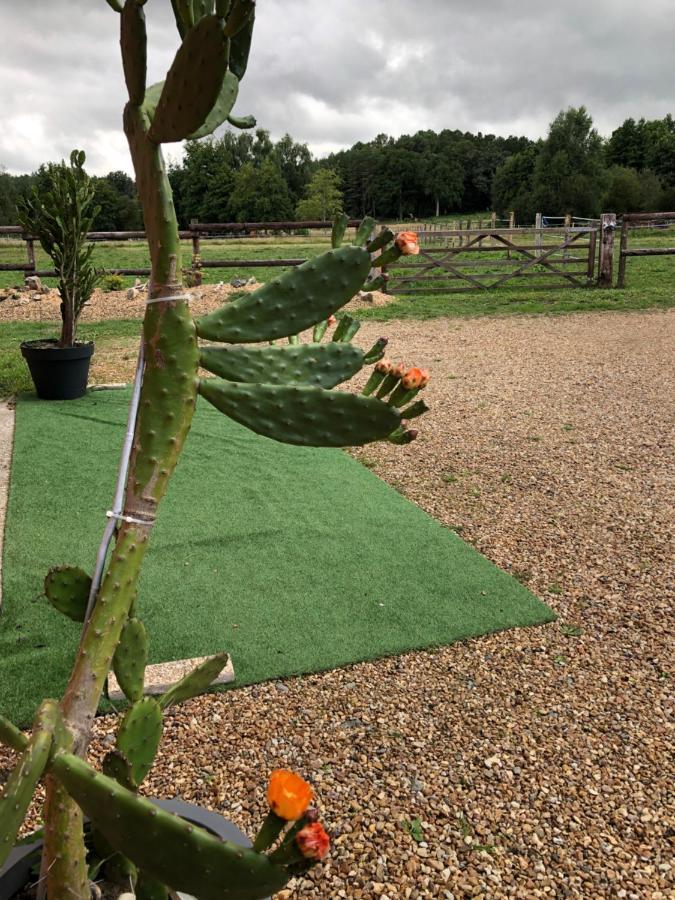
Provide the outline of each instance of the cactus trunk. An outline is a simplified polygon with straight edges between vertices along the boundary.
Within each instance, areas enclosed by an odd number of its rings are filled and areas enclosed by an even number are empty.
[[[173,201],[160,147],[147,138],[149,123],[141,107],[127,105],[124,121],[143,205],[152,265],[149,300],[143,324],[145,364],[139,411],[127,481],[124,515],[142,521],[134,523],[121,522],[109,566],[81,640],[76,660],[61,706],[64,722],[71,735],[73,752],[84,757],[89,740],[90,729],[113,657],[136,594],[138,580],[155,514],[190,428],[196,400],[198,353],[194,326],[186,300],[160,300],[180,293],[180,245]],[[90,895],[86,875],[81,809],[52,778],[48,779],[44,863],[49,900],[88,900]]]

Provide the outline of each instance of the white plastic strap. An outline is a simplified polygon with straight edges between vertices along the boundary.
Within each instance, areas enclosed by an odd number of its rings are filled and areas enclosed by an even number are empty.
[[[132,524],[137,524],[151,526],[156,522],[155,518],[146,519],[142,519],[120,513],[117,513],[112,510],[108,510],[105,515],[109,518]]]
[[[146,306],[153,303],[174,301],[183,300],[189,301],[192,299],[192,295],[184,294],[178,295],[164,296],[153,298],[146,298]]]

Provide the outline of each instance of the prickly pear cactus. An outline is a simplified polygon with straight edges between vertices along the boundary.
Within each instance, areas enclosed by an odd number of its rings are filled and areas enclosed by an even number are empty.
[[[45,700],[28,737],[0,716],[0,740],[23,755],[0,795],[0,866],[12,846],[40,777],[46,781],[45,842],[41,879],[49,900],[89,900],[88,862],[142,900],[165,900],[182,890],[206,900],[255,900],[272,894],[325,857],[330,841],[310,806],[313,791],[297,774],[281,771],[272,773],[268,789],[270,810],[250,850],[238,847],[157,808],[138,794],[161,742],[163,710],[207,690],[229,660],[223,652],[201,664],[157,699],[143,696],[149,640],[139,616],[138,580],[158,509],[190,429],[198,393],[228,416],[263,436],[294,444],[343,447],[378,440],[407,444],[418,434],[406,424],[428,409],[417,396],[429,380],[428,373],[384,360],[384,337],[366,351],[352,344],[361,323],[349,315],[334,316],[360,288],[379,288],[382,277],[367,280],[371,270],[415,249],[415,235],[395,238],[387,229],[374,236],[374,220],[366,219],[357,230],[353,244],[343,245],[349,219],[343,216],[335,222],[330,250],[194,323],[182,291],[179,235],[171,191],[162,156],[161,143],[205,136],[226,121],[242,129],[256,124],[251,116],[233,116],[233,108],[248,62],[255,11],[255,0],[171,0],[181,43],[164,81],[148,87],[145,0],[106,0],[119,17],[123,68],[129,99],[124,112],[124,126],[135,170],[152,264],[143,335],[142,381],[124,501],[107,570],[100,586],[83,571],[69,566],[52,569],[45,582],[45,595],[56,609],[84,625],[72,672],[61,704]],[[100,773],[84,761],[93,718],[111,666],[129,703],[121,721],[115,747],[105,755]],[[333,389],[375,364],[360,393]],[[87,860],[82,815],[90,817],[93,859]],[[217,377],[198,379],[199,365]],[[198,337],[216,342],[199,350]]]
[[[359,372],[366,363],[380,358],[385,341],[380,342],[367,353],[350,345],[361,324],[349,315],[342,315],[328,345],[315,342],[325,335],[327,320],[353,297],[364,284],[374,261],[365,247],[375,223],[367,218],[357,230],[354,245],[340,246],[347,226],[343,217],[337,221],[333,231],[332,249],[275,279],[254,292],[243,295],[196,322],[198,336],[235,346],[203,348],[200,357],[201,366],[219,377],[199,380],[198,393],[227,415],[257,433],[281,442],[309,446],[353,446],[384,439],[408,444],[418,433],[407,429],[398,408],[415,395],[408,390],[399,390],[396,376],[388,375],[387,390],[371,398],[373,379],[368,380],[366,396],[327,390]],[[293,340],[288,346],[240,347],[241,343],[271,341],[283,336]],[[372,242],[378,250],[392,242],[390,233],[384,232]],[[313,343],[298,343],[298,332],[313,327]],[[396,390],[386,403],[384,398],[396,386]],[[397,252],[395,243],[388,249]],[[398,379],[406,373],[402,367]]]

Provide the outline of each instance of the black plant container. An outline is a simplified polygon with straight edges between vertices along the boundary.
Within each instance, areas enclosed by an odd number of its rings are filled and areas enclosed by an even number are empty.
[[[152,800],[156,805],[165,810],[176,814],[186,821],[204,828],[217,836],[249,849],[253,845],[247,836],[231,823],[215,813],[208,811],[179,799],[171,800]],[[0,900],[10,900],[34,879],[32,872],[39,859],[44,842],[40,841],[18,847],[11,851],[6,863],[0,870]]]
[[[38,397],[47,400],[69,400],[81,397],[86,393],[90,362],[94,349],[94,343],[77,343],[73,347],[61,348],[56,340],[46,340],[25,341],[21,345],[21,352],[27,362]]]

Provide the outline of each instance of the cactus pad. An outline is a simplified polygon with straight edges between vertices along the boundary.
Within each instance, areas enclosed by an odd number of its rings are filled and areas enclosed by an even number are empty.
[[[164,709],[176,703],[182,702],[205,692],[229,662],[229,654],[222,652],[210,658],[198,666],[191,672],[180,680],[161,696],[159,700],[160,707]]]
[[[145,698],[132,705],[122,720],[117,737],[117,748],[129,761],[135,783],[140,784],[151,769],[162,734],[162,715],[159,703],[154,698]]]
[[[27,749],[5,784],[0,800],[0,870],[8,857],[32,799],[37,784],[46,766],[59,716],[56,702],[48,699],[41,706],[36,717],[33,733],[28,743]]]
[[[196,398],[196,380],[198,361],[198,351],[194,325],[185,301],[178,301],[174,306],[164,311],[163,304],[152,304],[146,314],[144,333],[148,348],[160,365],[146,366],[137,427],[143,452],[136,457],[135,470],[134,493],[147,499],[159,500],[163,495],[191,424]]]
[[[351,299],[363,285],[370,268],[370,256],[364,249],[346,245],[338,250],[331,250],[289,271],[258,289],[227,304],[197,321],[197,334],[204,339],[234,343],[256,342],[285,337],[295,334],[327,318]]]
[[[105,775],[113,779],[128,789],[133,791],[137,790],[138,785],[135,780],[131,764],[125,754],[118,750],[111,750],[104,758],[102,764],[102,770]]]
[[[377,225],[376,220],[370,217],[365,217],[360,224],[357,230],[354,240],[354,244],[359,247],[364,246],[370,239],[370,237]]]
[[[148,643],[146,631],[142,622],[136,618],[130,618],[126,623],[113,659],[113,669],[121,689],[129,701],[136,702],[143,697],[145,668],[147,663]]]
[[[331,238],[331,244],[334,249],[338,249],[342,244],[349,221],[349,215],[342,213],[336,216],[333,223]]]
[[[244,77],[247,67],[255,18],[255,9],[254,9],[243,28],[231,39],[229,66],[230,71],[240,80]]]
[[[147,87],[143,101],[142,108],[150,120],[154,117],[155,111],[163,90],[165,81],[157,82]]]
[[[123,854],[145,872],[176,890],[194,894],[203,900],[260,900],[281,889],[290,877],[285,869],[270,862],[267,856],[220,839],[201,828],[192,825],[118,785],[116,781],[96,772],[83,760],[71,754],[62,753],[53,762],[52,771],[114,849]]]
[[[399,425],[400,415],[397,410],[377,400],[344,392],[327,391],[313,386],[291,386],[238,384],[218,379],[206,379],[199,382],[199,392],[215,406],[227,415],[255,432],[285,443],[309,446],[334,446],[338,447],[359,445],[386,438]]]
[[[45,595],[52,605],[60,612],[77,622],[84,622],[91,583],[91,577],[80,568],[68,566],[52,568],[45,579],[44,586]]]
[[[24,752],[28,745],[28,741],[22,733],[14,724],[4,717],[0,715],[0,742],[20,752]]]
[[[227,122],[235,128],[242,130],[250,129],[256,127],[257,121],[254,116],[250,115],[244,116],[239,116],[227,115]]]
[[[364,366],[364,354],[361,349],[350,344],[331,344],[309,343],[292,346],[277,346],[257,347],[253,346],[205,347],[201,350],[200,365],[214,374],[229,381],[276,384],[310,384],[325,388],[331,388],[349,379]]]
[[[191,0],[192,10],[195,23],[203,17],[214,13],[214,0]]]
[[[145,93],[147,64],[147,40],[144,9],[136,0],[126,0],[121,16],[121,28],[120,37],[124,74],[130,101],[135,105],[139,105],[143,102]]]
[[[160,143],[184,140],[203,126],[220,93],[228,62],[229,42],[223,31],[222,21],[212,14],[204,17],[188,31],[167,75],[148,135],[153,142]]]
[[[171,2],[177,27],[181,38],[184,38],[187,32],[194,22],[189,17],[190,10],[187,0],[171,0]]]
[[[169,900],[169,896],[168,889],[159,881],[141,871],[134,889],[136,900]]]
[[[237,98],[239,87],[239,82],[236,76],[228,71],[224,77],[221,88],[215,102],[202,125],[189,135],[189,139],[199,139],[212,133],[229,118],[230,113],[233,108]],[[255,125],[255,119],[252,124]]]
[[[395,235],[389,228],[383,228],[375,238],[366,245],[366,248],[370,254],[381,249],[395,239]]]

